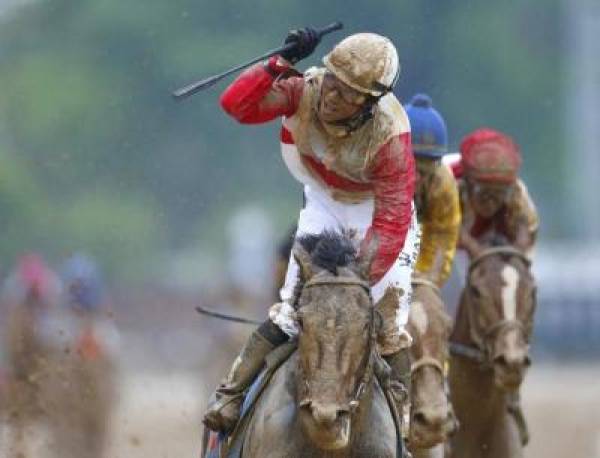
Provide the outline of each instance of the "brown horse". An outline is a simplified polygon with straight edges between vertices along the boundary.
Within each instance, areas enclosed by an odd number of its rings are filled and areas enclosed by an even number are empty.
[[[387,397],[374,374],[386,372],[385,364],[376,352],[376,338],[381,326],[379,315],[373,305],[366,279],[371,255],[366,255],[362,262],[357,260],[349,239],[340,235],[325,233],[312,251],[306,244],[296,243],[293,252],[301,268],[301,280],[295,305],[300,332],[297,351],[278,370],[256,404],[243,444],[243,457],[305,457],[391,458],[402,456],[402,443],[398,436],[399,418],[392,414]]]
[[[9,457],[29,457],[28,450],[27,437],[38,424],[46,419],[43,392],[42,388],[49,371],[49,349],[41,336],[40,327],[40,304],[28,298],[23,304],[11,305],[7,320],[7,327],[5,347],[7,352],[8,368],[8,380],[5,389],[5,413],[8,429],[7,442],[5,446]]]
[[[530,364],[529,345],[536,303],[535,292],[535,283],[529,268],[530,262],[526,255],[510,246],[488,248],[471,262],[466,286],[462,294],[455,324],[450,340],[451,358],[449,377],[451,400],[460,424],[459,430],[451,439],[452,456],[458,458],[511,458],[523,456],[524,421],[518,403],[519,389],[527,368]]]
[[[413,280],[413,296],[407,329],[413,338],[413,344],[411,348],[412,363],[411,404],[411,417],[408,446],[415,458],[443,457],[443,444],[456,428],[456,420],[447,396],[446,383],[446,368],[448,356],[448,339],[451,327],[451,320],[445,311],[438,287],[433,283],[425,279],[418,278]]]

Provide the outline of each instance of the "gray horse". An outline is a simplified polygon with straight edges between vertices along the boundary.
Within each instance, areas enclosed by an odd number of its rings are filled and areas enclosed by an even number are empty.
[[[399,418],[392,413],[388,397],[378,381],[389,369],[376,352],[376,339],[381,326],[381,317],[373,305],[366,279],[374,249],[358,261],[349,239],[342,235],[327,233],[325,246],[310,252],[300,243],[295,244],[293,252],[301,268],[301,284],[298,289],[296,305],[297,320],[301,330],[297,343],[298,349],[276,372],[257,403],[247,426],[242,452],[243,457],[277,458],[294,457],[394,458],[402,455],[402,441],[398,439]]]

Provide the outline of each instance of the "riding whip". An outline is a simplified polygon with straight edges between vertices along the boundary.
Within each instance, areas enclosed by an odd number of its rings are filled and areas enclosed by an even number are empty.
[[[296,43],[288,43],[278,48],[270,50],[266,53],[247,62],[232,68],[221,73],[190,84],[176,90],[171,95],[177,100],[182,100],[200,91],[212,86],[219,81],[229,75],[252,65],[263,60],[267,59],[272,56],[290,50],[296,46]],[[319,38],[334,31],[339,30],[343,28],[343,24],[339,21],[331,24],[317,31]]]
[[[227,314],[225,314],[208,309],[198,306],[194,309],[200,314],[201,314],[228,321],[236,322],[246,324],[259,325],[263,323],[260,321],[250,319]]]

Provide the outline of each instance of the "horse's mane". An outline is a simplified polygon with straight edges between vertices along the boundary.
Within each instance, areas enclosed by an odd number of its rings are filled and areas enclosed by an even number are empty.
[[[317,235],[309,234],[301,236],[297,240],[300,244],[311,256],[311,261],[314,265],[325,269],[335,275],[337,275],[337,267],[345,267],[356,261],[357,253],[355,248],[349,236],[345,233],[339,233],[327,230]]]

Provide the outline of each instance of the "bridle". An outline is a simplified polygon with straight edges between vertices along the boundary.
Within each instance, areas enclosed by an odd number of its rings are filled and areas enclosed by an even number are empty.
[[[476,333],[475,328],[471,325],[475,322],[473,317],[474,311],[470,301],[467,304],[467,313],[469,322],[471,323],[470,330],[471,339],[475,345],[467,345],[460,343],[450,341],[449,346],[451,354],[469,359],[477,363],[482,366],[491,367],[493,362],[493,356],[489,350],[490,346],[488,343],[493,339],[511,330],[516,329],[527,335],[525,327],[521,321],[517,319],[503,319],[493,324],[483,331],[481,335]],[[523,261],[528,268],[531,264],[531,260],[525,253],[511,246],[503,246],[489,248],[483,251],[469,264],[468,277],[469,279],[474,269],[480,264],[482,260],[494,255],[507,255],[513,257],[517,257]],[[466,284],[471,284],[468,280]]]
[[[427,367],[431,367],[438,371],[442,377],[442,380],[445,380],[447,373],[447,361],[440,362],[437,358],[425,355],[420,358],[411,364],[411,377],[422,368]],[[411,285],[422,285],[430,288],[441,298],[441,292],[437,284],[432,281],[425,278],[416,277],[411,280]]]
[[[377,335],[377,331],[375,319],[376,311],[374,306],[369,283],[359,278],[349,277],[327,276],[329,277],[314,278],[310,279],[303,285],[303,289],[319,286],[328,285],[336,285],[359,286],[367,293],[371,304],[369,308],[369,338],[367,351],[365,352],[361,366],[362,375],[358,381],[348,405],[351,414],[358,408],[360,401],[371,378],[374,355],[375,343]],[[299,405],[302,406],[311,403],[310,399],[303,399]]]

